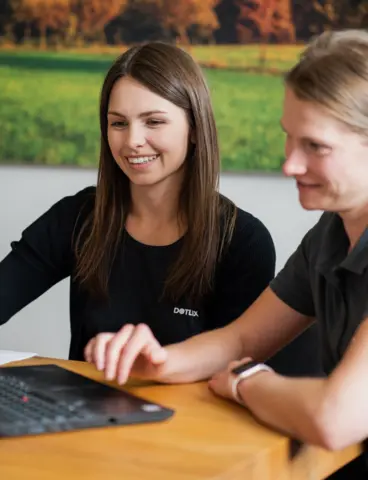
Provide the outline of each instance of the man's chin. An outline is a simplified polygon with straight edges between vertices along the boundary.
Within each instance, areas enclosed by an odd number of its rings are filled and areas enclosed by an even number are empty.
[[[325,210],[325,206],[324,206],[322,201],[320,201],[309,199],[304,198],[301,196],[299,196],[299,202],[303,209],[307,210],[308,211],[321,210]]]

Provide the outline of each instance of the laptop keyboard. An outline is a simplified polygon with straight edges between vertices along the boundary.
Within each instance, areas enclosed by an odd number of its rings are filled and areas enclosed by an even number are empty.
[[[6,423],[11,423],[16,425],[28,423],[32,424],[38,424],[38,428],[33,425],[33,430],[43,431],[47,424],[54,423],[59,424],[71,420],[83,420],[86,416],[86,411],[83,407],[84,402],[79,400],[73,403],[67,403],[59,400],[54,396],[43,391],[38,391],[25,382],[12,375],[0,375],[0,416],[6,419]]]
[[[124,391],[114,388],[53,364],[45,365],[5,367],[0,368],[0,438],[80,430],[91,428],[99,428],[142,423],[149,423],[166,420],[172,416],[174,411]]]

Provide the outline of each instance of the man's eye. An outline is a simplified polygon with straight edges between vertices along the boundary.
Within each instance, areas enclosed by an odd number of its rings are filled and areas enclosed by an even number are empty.
[[[323,155],[327,154],[330,150],[327,146],[319,144],[315,142],[308,142],[307,147],[307,148],[314,153],[319,155]]]

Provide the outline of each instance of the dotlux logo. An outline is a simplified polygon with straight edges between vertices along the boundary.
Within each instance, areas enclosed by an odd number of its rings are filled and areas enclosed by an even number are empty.
[[[199,317],[199,315],[198,311],[187,309],[182,308],[174,307],[174,314],[185,315],[193,317]]]

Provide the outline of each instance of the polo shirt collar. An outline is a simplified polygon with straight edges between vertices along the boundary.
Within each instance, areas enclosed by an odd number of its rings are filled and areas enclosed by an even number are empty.
[[[362,274],[364,270],[368,267],[368,227],[363,233],[355,246],[351,252],[347,253],[349,248],[349,240],[344,228],[341,217],[336,213],[331,213],[328,217],[321,240],[319,252],[317,258],[316,267],[322,274],[326,274],[338,268],[343,268],[357,274]]]
[[[364,270],[368,267],[368,229],[367,227],[350,253],[349,253],[343,261],[340,266],[357,274],[362,274]]]

